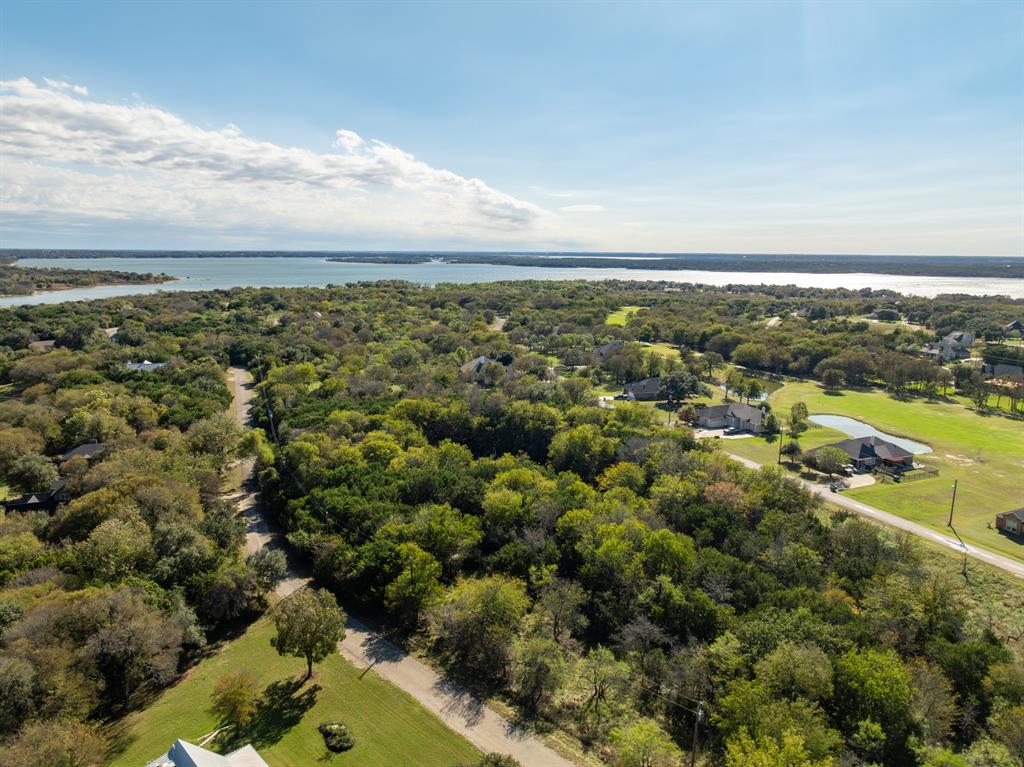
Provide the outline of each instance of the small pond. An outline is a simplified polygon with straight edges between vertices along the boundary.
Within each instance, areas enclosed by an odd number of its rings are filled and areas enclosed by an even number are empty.
[[[873,436],[877,436],[903,448],[916,455],[933,452],[928,445],[908,439],[887,434],[864,422],[844,416],[834,415],[811,415],[808,419],[815,424],[837,430],[855,438]]]

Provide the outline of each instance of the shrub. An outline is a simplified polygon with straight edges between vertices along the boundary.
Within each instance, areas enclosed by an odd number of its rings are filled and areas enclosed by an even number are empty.
[[[321,734],[324,740],[326,748],[330,751],[336,753],[349,750],[354,747],[355,741],[347,725],[341,722],[333,721],[335,722],[323,722],[318,726],[318,730]]]

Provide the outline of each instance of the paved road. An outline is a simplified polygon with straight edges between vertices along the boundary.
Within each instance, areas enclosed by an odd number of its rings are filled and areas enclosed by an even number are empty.
[[[488,707],[461,687],[437,674],[433,669],[413,658],[351,617],[346,628],[346,637],[339,645],[342,655],[359,668],[372,668],[377,674],[409,693],[450,727],[461,734],[483,751],[509,754],[528,767],[573,767],[573,763],[562,757],[535,738]]]
[[[572,763],[559,755],[531,735],[489,708],[458,685],[438,675],[432,668],[405,654],[402,650],[351,617],[346,625],[346,636],[339,645],[339,652],[358,668],[372,668],[375,673],[404,690],[441,719],[445,724],[484,751],[511,755],[527,767],[573,767]],[[284,536],[271,526],[260,500],[253,459],[242,461],[243,489],[235,496],[246,524],[246,547],[249,554],[268,546],[280,548],[290,555]],[[249,426],[253,396],[252,377],[246,369],[234,367],[228,371],[233,394],[232,414],[242,426]],[[288,574],[278,585],[276,592],[284,598],[311,583],[310,574],[295,564],[295,557],[289,556]]]
[[[1024,578],[1024,562],[973,545],[965,546],[953,537],[939,533],[927,527],[848,497],[841,493],[834,493],[826,486],[802,479],[798,479],[807,489],[830,502],[852,511],[862,516],[905,531],[947,547],[958,553],[965,553],[971,557],[996,567],[1017,577]],[[748,467],[756,469],[762,465],[726,451],[727,455]]]

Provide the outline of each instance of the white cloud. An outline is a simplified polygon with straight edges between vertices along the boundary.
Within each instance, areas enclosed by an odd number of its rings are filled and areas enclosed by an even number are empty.
[[[558,209],[560,212],[567,213],[583,213],[600,212],[604,211],[604,206],[597,204],[578,204],[574,205],[563,206]]]
[[[83,96],[88,96],[88,89],[86,86],[74,85],[65,81],[59,81],[44,77],[44,82],[49,88],[59,90],[69,90],[78,95]]]
[[[0,207],[9,229],[13,218],[30,217],[36,221],[151,221],[210,232],[250,230],[277,233],[359,234],[390,233],[403,238],[443,233],[484,241],[507,238],[534,239],[552,215],[538,206],[493,188],[480,180],[435,168],[399,148],[377,139],[365,140],[352,130],[337,130],[333,153],[319,153],[250,138],[232,123],[219,130],[203,129],[161,108],[145,104],[113,104],[85,98],[86,88],[46,79],[44,88],[24,78],[0,83]]]

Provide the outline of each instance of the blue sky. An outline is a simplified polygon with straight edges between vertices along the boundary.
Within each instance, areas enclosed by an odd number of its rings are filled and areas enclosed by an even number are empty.
[[[7,3],[0,7],[0,215],[0,245],[53,247],[582,249],[670,251],[1021,254],[1024,248],[1024,3],[403,4]]]

